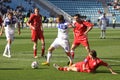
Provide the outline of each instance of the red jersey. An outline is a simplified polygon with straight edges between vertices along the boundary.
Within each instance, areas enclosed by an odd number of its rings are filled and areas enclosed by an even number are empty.
[[[84,32],[86,31],[88,27],[93,27],[93,24],[89,22],[82,20],[84,21],[79,22],[75,22],[74,25],[75,27],[73,31],[74,31],[74,38],[77,39],[81,39],[83,37],[84,39],[83,35],[84,37]]]
[[[97,58],[93,59],[89,56],[87,56],[85,60],[82,62],[80,62],[76,63],[76,66],[79,72],[89,72],[87,73],[92,72],[93,72],[100,66],[107,66],[109,65],[101,60],[102,59]],[[83,70],[83,64],[85,64],[85,68],[88,68],[85,70]]]
[[[41,30],[42,22],[42,16],[40,15],[31,14],[31,15],[28,22],[31,23],[32,26],[35,27],[35,30]]]
[[[38,39],[42,40],[40,39],[44,40],[44,38],[43,31],[41,31],[42,23],[42,17],[43,16],[39,15],[32,14],[29,19],[28,23],[32,23],[31,24],[35,29],[36,30],[31,29],[31,35],[32,41],[37,42]]]

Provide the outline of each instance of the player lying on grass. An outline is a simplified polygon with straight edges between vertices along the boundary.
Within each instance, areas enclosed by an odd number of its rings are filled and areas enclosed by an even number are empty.
[[[112,70],[112,69],[108,64],[97,57],[97,54],[95,50],[90,51],[90,54],[86,57],[84,61],[80,62],[76,62],[76,63],[70,66],[66,67],[62,67],[57,65],[58,64],[53,64],[53,65],[57,70],[64,71],[71,71],[82,72],[91,73],[96,71],[96,70],[99,66],[103,66],[107,67],[112,74],[118,74]]]

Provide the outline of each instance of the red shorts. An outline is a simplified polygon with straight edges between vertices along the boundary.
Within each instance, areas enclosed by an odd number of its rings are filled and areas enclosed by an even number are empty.
[[[82,37],[76,38],[74,39],[73,44],[76,45],[80,45],[81,44],[85,47],[89,46],[88,39],[88,38],[84,36],[80,36]]]
[[[82,72],[83,69],[82,68],[83,62],[77,62],[76,64],[75,62],[75,67],[76,67],[78,72]]]
[[[39,30],[40,31],[31,30],[31,35],[32,41],[37,42],[38,38],[40,40],[44,40],[43,32]]]
[[[84,62],[77,62],[76,64],[75,62],[75,67],[76,67],[78,72],[85,72],[90,73],[92,71],[90,69],[84,70],[83,71],[83,66]]]

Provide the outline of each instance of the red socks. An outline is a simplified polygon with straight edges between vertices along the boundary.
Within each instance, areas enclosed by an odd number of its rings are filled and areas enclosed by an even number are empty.
[[[59,67],[58,70],[63,71],[68,71],[67,68],[61,67]]]
[[[71,52],[72,59],[74,59],[74,52]]]
[[[34,49],[34,57],[37,56],[37,49]]]
[[[68,54],[67,52],[67,56],[71,56],[70,51]]]
[[[41,56],[44,56],[45,50],[43,47],[42,50]]]

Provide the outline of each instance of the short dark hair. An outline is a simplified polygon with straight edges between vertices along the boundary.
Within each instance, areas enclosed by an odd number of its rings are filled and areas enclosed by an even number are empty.
[[[95,50],[91,50],[90,53],[91,56],[93,57],[97,57],[97,52]]]
[[[104,17],[106,14],[107,13],[103,13]]]
[[[61,22],[65,22],[64,16],[63,15],[59,15],[57,16]]]
[[[39,8],[35,7],[34,10],[36,9],[39,10]]]
[[[13,12],[8,12],[7,15],[9,15],[13,16]]]
[[[80,18],[82,16],[80,14],[76,14],[73,16],[76,16]]]

